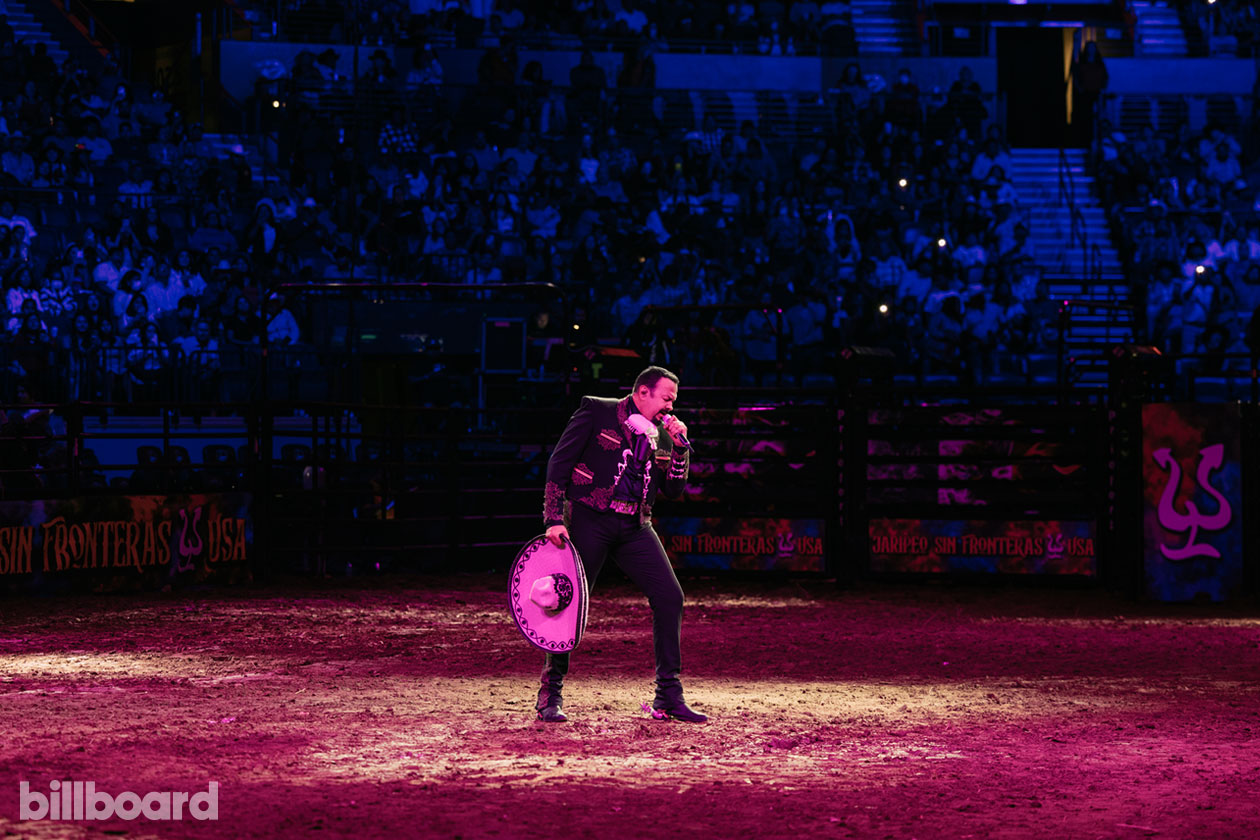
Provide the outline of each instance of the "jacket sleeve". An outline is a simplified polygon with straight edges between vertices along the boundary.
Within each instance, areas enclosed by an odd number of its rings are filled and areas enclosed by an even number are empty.
[[[690,451],[681,447],[674,445],[670,440],[671,454],[662,489],[662,493],[669,498],[679,498],[685,489],[689,473],[689,461]],[[668,439],[668,434],[662,433],[662,439]]]
[[[584,396],[578,408],[571,417],[565,429],[553,450],[548,463],[544,496],[543,518],[546,527],[563,523],[564,503],[572,472],[587,444],[593,427],[594,403]]]

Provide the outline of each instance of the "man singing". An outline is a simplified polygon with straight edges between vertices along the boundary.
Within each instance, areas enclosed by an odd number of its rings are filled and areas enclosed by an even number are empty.
[[[704,723],[708,717],[690,709],[684,699],[680,678],[683,593],[651,521],[651,506],[661,486],[669,497],[681,494],[689,472],[689,451],[686,425],[670,414],[678,391],[679,377],[664,368],[652,366],[638,374],[631,394],[619,400],[585,396],[569,421],[549,460],[544,502],[545,535],[557,547],[570,538],[582,560],[591,588],[609,556],[646,595],[652,610],[656,669],[656,687],[653,717]],[[569,665],[569,654],[547,654],[537,701],[538,718],[549,723],[568,720],[562,709],[562,684]]]

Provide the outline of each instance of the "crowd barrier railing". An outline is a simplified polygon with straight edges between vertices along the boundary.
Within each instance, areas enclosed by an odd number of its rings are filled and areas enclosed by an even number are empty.
[[[1137,137],[1143,129],[1149,127],[1162,134],[1175,136],[1183,126],[1196,133],[1203,131],[1209,124],[1215,124],[1238,138],[1256,114],[1256,96],[1231,94],[1128,94],[1104,93],[1101,100],[1101,115],[1131,139]]]
[[[438,86],[409,85],[403,81],[381,83],[355,79],[304,81],[285,78],[274,80],[259,79],[255,84],[255,102],[261,127],[271,131],[296,108],[304,107],[351,125],[379,125],[387,118],[402,112],[420,122],[457,115],[466,103],[485,104],[477,100],[498,100],[534,117],[540,131],[548,135],[548,126],[586,122],[611,125],[626,136],[651,135],[663,128],[678,133],[701,129],[704,117],[711,114],[724,132],[735,132],[746,119],[757,126],[763,140],[783,142],[835,131],[844,91],[834,88],[810,91],[749,89],[745,90],[610,86],[599,90],[576,89],[563,84],[468,85],[446,84]],[[980,128],[1004,120],[1002,96],[988,92],[980,94],[979,109],[962,119],[978,121]],[[921,126],[932,107],[948,106],[947,99],[925,91],[920,94],[918,122]],[[872,94],[871,105],[881,113],[892,92],[885,90]]]
[[[671,518],[672,550],[688,554],[687,528],[722,528],[737,536],[784,534],[789,527],[826,545],[827,565],[774,566],[795,551],[793,539],[722,568],[825,571],[840,578],[926,573],[1032,573],[1103,578],[1111,556],[1101,540],[1125,538],[1113,515],[1115,462],[1141,452],[1126,443],[1128,455],[1109,455],[1120,422],[1112,418],[1145,402],[1198,400],[1203,393],[1180,393],[1155,381],[1185,366],[1208,366],[1197,387],[1220,389],[1220,363],[1240,384],[1249,383],[1251,405],[1260,404],[1254,355],[1162,357],[1151,351],[1125,352],[1113,357],[1120,374],[1114,390],[1055,405],[1050,393],[978,391],[965,398],[958,388],[890,387],[884,382],[828,391],[780,387],[689,387],[685,416],[692,430],[692,476],[680,502],[662,506],[659,516]],[[503,568],[519,545],[539,530],[540,499],[550,453],[578,391],[545,406],[440,404],[430,406],[265,398],[241,402],[135,403],[89,400],[66,403],[17,402],[0,405],[0,496],[14,502],[98,495],[167,495],[178,507],[189,493],[250,493],[254,538],[250,559],[260,567],[308,571]],[[971,558],[1004,553],[968,550],[963,544],[982,545],[1039,534],[1051,540],[1053,552],[1039,543],[1011,567],[996,558],[974,567]],[[959,549],[940,556],[900,550],[910,538]],[[731,563],[711,556],[699,563]],[[1224,399],[1247,397],[1240,388]]]
[[[291,42],[322,42],[336,37],[344,42],[409,47],[424,43],[437,48],[489,49],[509,41],[520,49],[549,50],[604,50],[632,54],[640,50],[675,53],[768,55],[772,49],[772,43],[742,30],[726,38],[666,36],[651,40],[642,35],[623,35],[613,32],[589,32],[577,34],[525,29],[457,35],[449,29],[431,26],[400,33],[391,31],[377,23],[369,23],[365,13],[348,4],[330,10],[304,5],[295,7],[289,3],[279,3],[269,16],[275,25],[264,27],[272,40]],[[860,46],[854,35],[852,17],[830,19],[825,30],[817,18],[808,28],[817,38],[792,38],[789,46],[790,27],[784,27],[777,46],[778,54],[797,56],[856,57]]]

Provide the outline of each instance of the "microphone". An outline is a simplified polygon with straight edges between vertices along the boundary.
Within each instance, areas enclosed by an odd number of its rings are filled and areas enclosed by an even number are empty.
[[[693,448],[689,441],[685,435],[679,435],[675,442],[685,450],[688,451],[693,451]],[[672,434],[670,438],[674,438]]]

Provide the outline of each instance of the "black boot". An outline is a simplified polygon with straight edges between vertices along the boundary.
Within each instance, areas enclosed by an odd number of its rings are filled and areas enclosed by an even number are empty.
[[[658,677],[656,695],[652,705],[652,716],[657,719],[670,719],[695,723],[703,723],[707,721],[707,716],[689,708],[684,698],[681,683],[675,675],[668,679],[663,679]]]
[[[545,722],[564,722],[568,719],[562,708],[563,703],[562,694],[563,679],[567,672],[569,663],[569,654],[547,654],[546,662],[541,678],[541,684],[536,705],[538,720]]]
[[[684,700],[680,699],[672,703],[664,704],[658,700],[653,704],[653,717],[660,719],[669,719],[695,723],[707,723],[708,717],[689,708]]]

